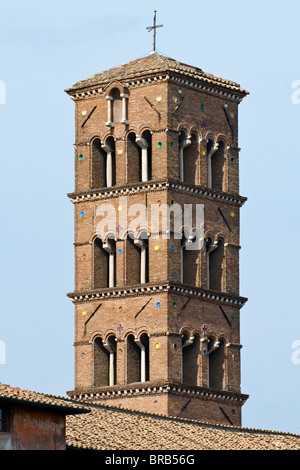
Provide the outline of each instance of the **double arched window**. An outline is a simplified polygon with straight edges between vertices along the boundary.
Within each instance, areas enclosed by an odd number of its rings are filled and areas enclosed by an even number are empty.
[[[143,332],[139,337],[135,337],[132,333],[127,336],[127,384],[138,382],[145,382],[149,380],[149,338],[147,334]]]
[[[141,237],[135,238],[129,233],[124,241],[125,245],[124,255],[126,260],[126,266],[125,283],[133,285],[138,284],[143,284],[149,281],[148,244],[148,239]]]
[[[127,183],[142,182],[147,181],[151,179],[151,171],[152,149],[152,136],[149,130],[145,130],[141,135],[137,135],[133,132],[130,132],[127,137]]]
[[[182,383],[192,386],[198,386],[203,385],[201,377],[205,370],[207,370],[207,380],[206,385],[210,388],[221,390],[225,390],[226,372],[225,340],[221,338],[217,340],[210,336],[207,339],[207,348],[203,354],[200,337],[197,333],[191,336],[189,332],[186,331],[182,333]]]
[[[116,352],[116,338],[114,335],[110,335],[105,342],[101,337],[96,337],[93,344],[94,346],[94,386],[100,387],[105,386],[112,386],[117,383]]]
[[[117,367],[117,340],[115,334],[111,334],[104,340],[99,335],[94,339],[93,344],[94,372],[94,386],[98,387],[113,386],[118,384]],[[149,339],[148,334],[143,333],[138,336],[133,334],[129,334],[126,339],[126,383],[130,384],[132,383],[149,381]]]

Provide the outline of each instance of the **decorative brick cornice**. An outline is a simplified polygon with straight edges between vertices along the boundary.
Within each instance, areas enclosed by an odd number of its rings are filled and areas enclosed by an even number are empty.
[[[153,73],[142,78],[138,77],[131,80],[122,82],[128,89],[139,88],[162,82],[174,83],[182,87],[187,87],[205,93],[214,95],[230,101],[240,103],[247,92],[245,93],[227,86],[224,82],[217,83],[214,81],[203,77],[198,79],[187,74],[183,74],[171,72],[172,73],[161,73],[157,74]],[[97,84],[84,86],[72,89],[65,90],[74,102],[76,101],[89,99],[104,95],[104,88],[110,83],[108,82],[100,87]]]
[[[198,398],[236,404],[243,405],[248,398],[248,395],[224,390],[216,390],[202,387],[190,386],[183,384],[165,382],[163,383],[138,383],[126,385],[118,385],[111,387],[94,388],[85,390],[78,390],[68,391],[67,394],[74,399],[92,401],[112,399],[139,396],[147,395],[170,394],[178,394]]]
[[[248,198],[235,194],[218,191],[201,186],[170,180],[156,180],[154,181],[142,182],[131,184],[119,185],[109,188],[102,188],[86,191],[69,193],[68,196],[73,204],[110,198],[114,198],[122,196],[125,197],[134,194],[153,191],[170,190],[182,193],[188,193],[192,195],[237,205],[242,206]]]
[[[247,299],[236,295],[213,291],[196,287],[188,286],[167,281],[166,282],[155,284],[151,283],[127,287],[125,286],[111,288],[97,289],[89,291],[80,291],[69,293],[67,294],[73,303],[84,302],[96,300],[108,300],[112,298],[129,297],[135,297],[137,296],[159,294],[163,292],[169,292],[203,299],[209,301],[219,302],[241,308],[246,303]]]

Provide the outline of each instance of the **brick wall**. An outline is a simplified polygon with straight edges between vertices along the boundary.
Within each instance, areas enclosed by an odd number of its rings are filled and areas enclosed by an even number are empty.
[[[116,388],[140,381],[141,367],[140,349],[134,340],[145,333],[149,339],[146,352],[149,356],[149,383],[171,381],[179,383],[183,380],[190,387],[212,387],[240,394],[239,304],[222,302],[192,294],[184,286],[208,290],[208,270],[206,244],[208,238],[219,248],[210,254],[210,288],[220,293],[239,298],[239,213],[241,202],[239,195],[239,164],[237,103],[167,81],[159,80],[154,84],[128,88],[128,123],[115,122],[108,127],[108,102],[104,93],[96,98],[76,100],[75,201],[75,291],[82,300],[75,302],[75,391],[93,390],[108,384],[107,355],[99,346],[112,334],[116,339]],[[169,398],[160,394],[156,396],[145,395],[134,398],[118,398],[114,403],[139,409],[169,414],[181,412],[183,416],[228,424],[227,413],[235,424],[241,421],[240,406],[232,408],[223,402],[223,414],[219,405],[211,401],[194,399],[186,406],[186,398]],[[204,204],[204,237],[202,249],[182,252],[181,240],[176,238],[173,223],[166,234],[161,218],[157,233],[150,229],[154,218],[152,208],[161,209],[167,204],[170,209],[189,203],[193,208],[193,227],[196,223],[196,204]],[[109,295],[102,296],[102,290],[107,288],[107,260],[97,239],[97,229],[103,217],[98,214],[103,204],[111,204],[110,213],[116,215],[115,276],[115,288],[110,289]],[[129,212],[135,203],[147,206],[148,215],[147,282],[142,293],[140,289],[141,262],[140,251],[129,239],[120,235],[126,225],[139,215]],[[105,155],[99,144],[113,140],[115,164],[113,170],[116,188],[105,189]],[[150,174],[152,185],[141,181],[141,150],[135,142],[136,136],[146,136],[151,143],[148,155],[151,165]],[[179,146],[183,138],[190,138],[191,142],[183,152],[184,183],[179,182]],[[207,188],[209,169],[208,151],[218,143],[218,150],[211,156],[212,189]],[[209,356],[209,338],[220,343],[220,347]],[[85,293],[91,291],[101,295],[98,299],[85,300]],[[161,286],[172,282],[179,286],[177,293]],[[184,335],[192,343],[183,350],[182,339]],[[194,186],[208,189],[199,194]],[[90,118],[83,126],[86,116],[94,109]],[[127,288],[125,295],[117,291]],[[126,201],[129,216],[125,217]],[[119,198],[127,195],[127,201]],[[183,258],[183,280],[181,264]]]

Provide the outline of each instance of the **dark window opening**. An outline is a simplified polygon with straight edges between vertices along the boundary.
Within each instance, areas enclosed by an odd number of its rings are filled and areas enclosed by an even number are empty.
[[[1,407],[0,410],[0,432],[9,432],[8,414],[8,412],[7,408]]]

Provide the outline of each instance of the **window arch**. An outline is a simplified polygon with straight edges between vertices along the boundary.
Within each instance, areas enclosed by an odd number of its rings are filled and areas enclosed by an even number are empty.
[[[183,148],[183,181],[193,184],[198,184],[198,180],[197,178],[198,174],[197,170],[198,156],[198,136],[194,131],[189,139],[190,143]]]
[[[112,83],[110,90],[106,96],[107,104],[107,119],[106,125],[113,127],[115,123],[119,123],[128,124],[128,101],[129,95],[125,91],[124,87],[115,86],[114,87]]]
[[[94,354],[94,386],[100,387],[103,386],[107,386],[109,383],[109,357],[108,352],[103,345],[103,341],[101,337],[96,337],[93,344]]]
[[[135,237],[133,233],[129,232],[124,239],[125,246],[126,270],[126,284],[143,284],[149,282],[149,258],[148,237],[145,232],[140,233]]]
[[[225,379],[225,343],[223,339],[219,341],[215,341],[213,338],[209,338],[207,355],[208,359],[208,384],[210,388],[217,389],[221,390],[224,389]]]
[[[110,335],[104,343],[103,341],[103,346],[104,346],[108,353],[109,358],[108,365],[108,372],[109,386],[114,386],[117,382],[117,377],[116,356],[116,338],[114,335]]]
[[[149,282],[149,256],[148,239],[145,237],[141,237],[134,240],[134,242],[135,246],[138,247],[139,251],[139,267],[138,271],[139,277],[139,282],[142,284]]]
[[[199,249],[194,247],[196,236],[192,234],[189,238],[182,236],[181,249],[181,283],[187,284],[193,286],[198,286],[199,282],[199,263],[198,265]]]
[[[149,380],[149,338],[147,334],[143,333],[139,338],[134,336],[133,334],[128,335],[127,340],[127,384],[138,382],[145,382]]]
[[[121,91],[117,88],[113,88],[111,91],[109,96],[113,99],[112,100],[111,121],[115,123],[117,122],[121,122],[122,120],[122,100],[120,92]]]
[[[191,145],[191,139],[188,135],[186,130],[181,130],[179,133],[179,179],[181,182],[185,181],[185,162],[186,148]]]
[[[224,291],[224,266],[225,254],[224,241],[221,239],[214,243],[211,237],[206,241],[207,265],[207,288],[218,291]]]
[[[100,387],[105,386],[112,386],[116,384],[116,338],[114,335],[110,335],[105,343],[101,337],[96,337],[94,341],[94,386]]]
[[[115,162],[115,142],[113,137],[109,136],[105,141],[103,145],[102,144],[102,148],[105,153],[106,166],[105,169],[105,187],[110,187],[114,185],[115,185],[115,177],[116,173]]]
[[[140,167],[139,171],[140,181],[144,182],[150,180],[152,177],[152,135],[149,130],[145,130],[140,136],[136,136],[136,142],[140,148],[139,163]]]
[[[141,166],[140,161],[141,157],[140,146],[136,142],[136,135],[134,132],[130,132],[127,137],[127,183],[133,183],[141,181],[141,172],[140,170]]]
[[[91,148],[91,185],[92,189],[105,187],[106,169],[106,154],[102,148],[100,139],[97,138],[92,141]]]
[[[224,191],[224,181],[225,159],[225,145],[223,141],[215,143],[210,137],[207,142],[207,155],[208,173],[207,186],[212,189],[220,191]]]
[[[97,237],[95,237],[93,245],[93,280],[94,288],[100,288],[115,287],[115,277],[116,269],[115,262],[116,264],[115,249],[115,239],[108,239],[104,241]]]
[[[141,135],[137,135],[133,131],[128,134],[127,139],[127,182],[131,183],[150,180],[152,176],[152,133],[148,130],[144,130]]]
[[[182,383],[190,385],[195,386],[199,385],[199,364],[200,344],[200,340],[199,335],[197,335],[190,337],[188,333],[184,333],[182,339]]]
[[[115,143],[113,137],[109,136],[105,141],[105,143],[101,143],[99,138],[93,139],[91,147],[91,185],[92,189],[105,187],[109,187],[115,185]]]
[[[220,141],[217,145],[217,150],[213,154],[211,158],[211,169],[212,179],[211,188],[219,191],[223,191],[224,187],[224,171],[225,159],[224,142]]]

